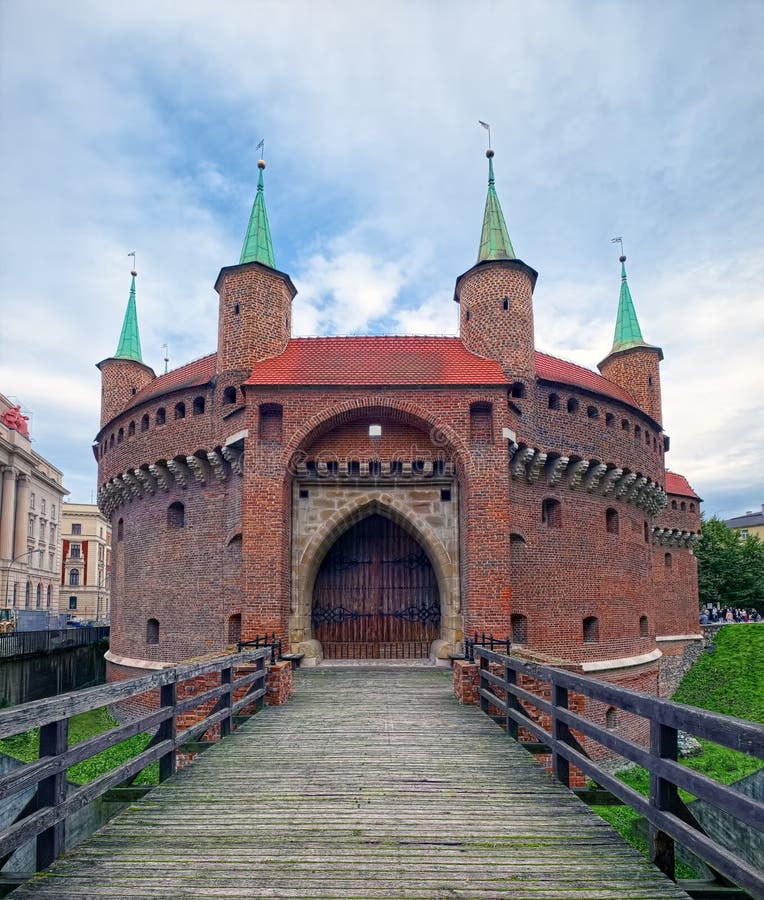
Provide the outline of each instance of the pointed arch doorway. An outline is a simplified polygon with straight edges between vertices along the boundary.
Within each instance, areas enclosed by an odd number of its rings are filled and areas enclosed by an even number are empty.
[[[378,514],[372,514],[358,522],[340,536],[324,558],[314,583],[311,614],[314,639],[321,641],[324,657],[337,659],[412,658],[428,657],[432,642],[440,637],[441,606],[437,578],[427,554],[415,538],[392,520]]]

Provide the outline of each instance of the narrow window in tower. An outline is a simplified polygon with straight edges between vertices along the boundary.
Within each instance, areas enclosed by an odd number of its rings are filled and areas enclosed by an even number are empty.
[[[647,521],[645,521],[644,524],[644,540],[645,542],[649,542],[649,527]]]
[[[689,506],[689,510],[693,512],[695,511],[695,505],[694,503],[690,503]]]
[[[465,314],[465,319],[468,323],[469,322],[471,317],[471,313],[470,310],[467,310]]]
[[[567,402],[567,409],[568,413],[572,414],[576,413],[579,407],[579,401],[574,397],[570,397]]]
[[[492,442],[493,438],[493,430],[492,407],[491,403],[481,402],[477,402],[470,405],[470,438],[472,443],[487,444]]]
[[[175,405],[174,412],[174,417],[177,421],[177,419],[184,419],[186,415],[186,410],[185,403],[180,402]]]
[[[622,419],[621,424],[621,429],[627,432],[630,430],[630,424],[628,420],[626,419]]]
[[[617,723],[617,715],[615,707],[609,707],[606,712],[606,726],[608,729],[612,729],[616,727]]]
[[[194,399],[193,404],[193,415],[199,415],[205,413],[205,399],[202,395]]]
[[[668,569],[672,567],[672,557],[671,553],[666,552],[664,558],[665,565]]]
[[[599,411],[596,406],[590,405],[587,408],[587,417],[590,419],[597,420],[599,417]]]
[[[680,511],[686,511],[686,504],[683,500],[680,504]]]
[[[156,411],[155,424],[158,425],[164,425],[166,421],[166,412],[165,408],[161,407]]]
[[[132,421],[129,423],[128,430],[128,437],[130,437],[134,436],[135,432],[135,423],[136,422]]]
[[[124,536],[124,519],[120,518],[117,524],[117,541],[122,541]]]
[[[649,629],[649,625],[647,616],[642,615],[639,620],[639,631],[640,637],[648,637]]]
[[[274,445],[280,444],[282,440],[283,407],[279,404],[273,403],[259,405],[259,438],[261,442]]]
[[[173,528],[183,528],[185,525],[185,509],[183,503],[176,501],[169,505],[167,512],[167,526]]]
[[[122,443],[124,439],[124,428],[121,427],[118,431],[117,438],[117,443]]]
[[[528,638],[528,621],[526,616],[521,614],[512,614],[510,622],[511,624],[511,642],[515,644],[519,644],[523,645],[527,644]]]
[[[234,404],[236,401],[236,388],[232,386],[224,388],[223,395],[223,404],[226,405]]]
[[[239,315],[240,311],[240,307],[239,303],[235,303],[234,306],[234,313],[235,315]]]
[[[556,410],[560,409],[560,399],[558,395],[554,393],[549,395],[548,402],[548,408],[551,409]]]
[[[525,385],[521,382],[514,382],[512,386],[511,393],[511,397],[522,399],[526,397],[526,390]]]
[[[652,376],[648,376],[648,385],[651,386],[653,385],[653,381]]]
[[[672,500],[671,505],[672,510],[674,510],[678,509],[678,504],[676,500]]]
[[[235,614],[230,616],[228,620],[227,637],[227,644],[237,644],[241,639],[241,614]]]
[[[110,435],[109,442],[109,448],[113,448],[115,444],[115,437],[113,433]]]
[[[542,503],[542,523],[549,528],[561,529],[561,503],[557,500],[553,498],[545,498]]]
[[[597,617],[591,616],[583,619],[583,641],[586,643],[596,643],[599,639],[599,623]]]
[[[146,644],[155,645],[159,643],[159,621],[154,618],[147,619],[146,628]]]
[[[605,420],[606,427],[615,427],[615,418],[614,414],[610,413],[606,413]]]
[[[502,305],[504,311],[508,311],[509,307],[509,300],[506,296],[503,300]]]
[[[150,421],[148,413],[141,418],[141,431],[144,432],[148,430]]]
[[[608,508],[606,511],[606,532],[617,535],[619,532],[619,519],[618,512],[612,508]]]

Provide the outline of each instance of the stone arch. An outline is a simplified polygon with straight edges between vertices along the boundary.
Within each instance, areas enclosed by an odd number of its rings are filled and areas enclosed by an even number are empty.
[[[379,416],[399,421],[416,427],[428,434],[433,444],[453,453],[457,471],[461,475],[470,476],[473,466],[469,449],[452,427],[415,404],[390,398],[366,398],[345,401],[323,410],[306,420],[302,427],[296,430],[284,448],[282,460],[288,479],[293,474],[295,463],[299,453],[323,435],[336,428],[352,422],[361,416]]]
[[[441,602],[441,638],[433,649],[436,655],[447,655],[459,638],[461,614],[458,569],[458,560],[451,558],[446,548],[430,526],[393,493],[380,489],[373,489],[364,491],[332,514],[312,536],[299,558],[293,559],[290,631],[299,633],[309,655],[319,655],[320,649],[312,638],[311,616],[314,584],[323,560],[331,548],[342,535],[360,521],[375,514],[388,518],[413,537],[427,555],[436,577]]]

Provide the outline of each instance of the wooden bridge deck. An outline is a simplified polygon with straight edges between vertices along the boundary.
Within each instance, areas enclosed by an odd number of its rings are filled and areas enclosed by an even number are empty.
[[[85,843],[13,893],[16,899],[55,897],[59,900],[170,898],[480,898],[658,900],[688,896],[654,868],[573,795],[546,775],[527,754],[476,708],[460,706],[452,697],[450,673],[435,669],[318,669],[298,672],[298,693],[287,705],[264,710],[230,737],[126,810]]]

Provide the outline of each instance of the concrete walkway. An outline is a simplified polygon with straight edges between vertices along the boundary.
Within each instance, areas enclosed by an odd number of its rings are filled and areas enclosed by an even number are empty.
[[[80,847],[14,893],[15,900],[56,897],[60,900],[186,898],[470,898],[659,900],[686,897],[581,802],[541,770],[531,757],[476,708],[460,706],[452,697],[450,672],[434,668],[322,667],[297,672],[297,694],[286,706],[266,709],[227,739],[128,809]]]

